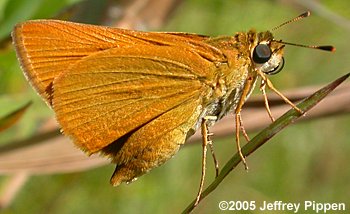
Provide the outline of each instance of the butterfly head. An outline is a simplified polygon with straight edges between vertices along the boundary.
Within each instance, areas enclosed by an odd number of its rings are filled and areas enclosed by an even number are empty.
[[[274,40],[271,32],[267,31],[266,32],[256,33],[253,42],[250,55],[252,61],[255,69],[259,70],[264,73],[272,75],[277,73],[282,70],[284,64],[283,51],[285,45],[278,42]]]

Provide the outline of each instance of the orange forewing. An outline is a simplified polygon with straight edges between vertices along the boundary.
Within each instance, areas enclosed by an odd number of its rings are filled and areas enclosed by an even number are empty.
[[[178,33],[163,33],[141,32],[100,26],[96,26],[55,20],[35,20],[16,25],[12,35],[17,53],[19,57],[22,67],[28,79],[47,103],[50,103],[49,98],[52,92],[50,87],[54,79],[64,72],[67,71],[68,67],[85,57],[95,53],[113,48],[120,48],[128,46],[141,45],[161,45],[190,48],[202,56],[212,60],[224,60],[220,51],[209,45],[205,45],[202,41],[209,37],[194,34]]]
[[[125,181],[130,181],[164,162],[176,153],[179,148],[194,131],[203,112],[203,103],[208,102],[208,96],[212,95],[218,79],[217,68],[223,62],[227,62],[227,58],[219,48],[209,44],[210,37],[183,33],[172,33],[142,32],[80,24],[54,20],[39,20],[22,23],[16,26],[12,36],[23,69],[28,79],[38,92],[53,109],[64,133],[71,137],[76,145],[88,153],[101,152],[110,156],[117,166],[111,181],[115,186]]]

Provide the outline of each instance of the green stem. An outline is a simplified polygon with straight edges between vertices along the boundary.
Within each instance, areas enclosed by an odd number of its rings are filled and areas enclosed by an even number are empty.
[[[294,109],[291,109],[283,115],[258,134],[243,147],[242,148],[242,152],[245,157],[249,156],[251,154],[284,128],[292,123],[302,116],[302,115]],[[296,106],[304,112],[307,112],[324,98],[332,91],[350,76],[350,72],[334,81],[328,85],[324,87],[305,99]],[[202,200],[218,187],[218,186],[223,180],[242,160],[237,152],[225,165],[219,174],[211,184],[202,192],[200,201]],[[186,208],[182,213],[190,213],[194,208],[195,199]]]

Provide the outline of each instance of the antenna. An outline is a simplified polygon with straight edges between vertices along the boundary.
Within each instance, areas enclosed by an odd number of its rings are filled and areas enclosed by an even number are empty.
[[[281,24],[271,29],[271,31],[272,31],[276,30],[285,25],[293,22],[298,21],[311,15],[311,13],[312,12],[308,11],[306,12],[305,12],[302,14],[296,17]]]
[[[333,52],[337,49],[333,46],[329,45],[321,46],[309,45],[305,45],[293,43],[285,42],[280,40],[278,41],[279,40],[274,40],[275,42],[287,45],[289,45],[301,47],[315,49],[327,51]]]
[[[285,42],[281,40],[274,40],[274,41],[282,44],[295,46],[307,48],[322,50],[327,51],[333,52],[336,50],[335,47],[328,45],[324,46],[306,45],[299,44],[293,43]],[[285,25],[293,22],[298,21],[311,15],[311,13],[312,12],[308,11],[300,15],[279,25],[273,28],[272,29],[271,31],[277,30],[278,29]]]

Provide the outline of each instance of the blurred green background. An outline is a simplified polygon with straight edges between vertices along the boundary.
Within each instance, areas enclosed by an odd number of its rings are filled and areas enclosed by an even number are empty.
[[[342,115],[330,118],[320,119],[296,124],[287,128],[275,137],[271,141],[248,158],[249,172],[244,171],[243,166],[238,166],[218,188],[198,206],[194,213],[219,213],[218,203],[223,200],[255,201],[260,204],[264,201],[302,202],[308,200],[319,202],[347,202],[347,210],[350,210],[350,172],[348,164],[350,160],[350,142],[349,137],[350,115]],[[166,212],[179,213],[193,200],[197,193],[201,172],[201,145],[197,144],[183,147],[176,156],[162,166],[153,170],[130,185],[122,185],[116,188],[110,186],[108,180],[115,166],[111,165],[80,173],[75,173],[55,175],[33,176],[20,191],[10,207],[6,208],[2,213],[162,213]],[[337,48],[336,53],[330,53],[288,46],[285,53],[286,64],[284,70],[271,78],[276,87],[281,90],[316,84],[326,84],[349,71],[350,56],[349,29],[325,18],[314,12],[312,16],[300,22],[288,25],[275,32],[276,38],[295,43],[324,45],[331,44]],[[246,31],[253,27],[259,31],[267,30],[305,11],[303,7],[295,5],[293,1],[213,0],[187,0],[176,10],[164,28],[154,30],[190,32],[211,35],[232,35],[238,31]],[[20,139],[33,133],[44,119],[53,116],[52,112],[35,93],[26,81],[19,67],[12,46],[4,44],[0,50],[0,116],[12,110],[31,99],[35,102],[18,124],[0,135],[0,144],[15,139]],[[32,0],[1,0],[0,5],[0,40],[5,39],[16,22],[38,18],[50,18],[67,6],[78,0]],[[234,134],[226,139],[214,138],[216,154],[222,166],[236,151],[233,142]],[[346,18],[350,19],[350,1],[318,1],[329,10]],[[207,185],[213,178],[214,168],[210,156],[208,162],[208,175],[206,179]],[[5,184],[6,176],[0,176],[0,187]]]

